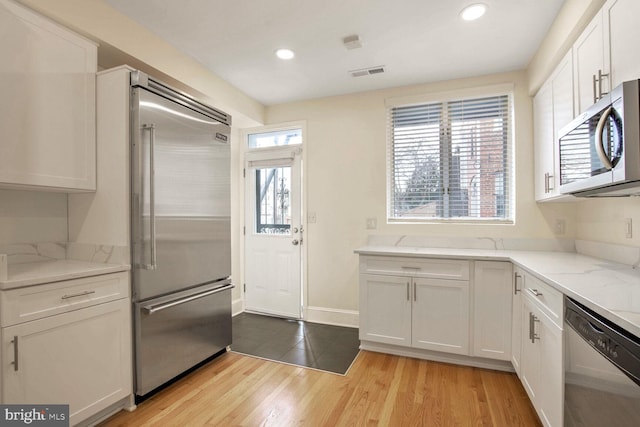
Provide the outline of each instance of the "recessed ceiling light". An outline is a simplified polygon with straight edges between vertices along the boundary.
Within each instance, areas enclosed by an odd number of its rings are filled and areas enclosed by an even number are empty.
[[[282,48],[277,50],[276,51],[275,53],[278,58],[285,60],[293,59],[295,55],[293,51],[289,49],[285,48]]]
[[[487,9],[486,5],[481,3],[477,3],[468,6],[461,11],[460,15],[464,21],[472,21],[478,19],[484,15]]]

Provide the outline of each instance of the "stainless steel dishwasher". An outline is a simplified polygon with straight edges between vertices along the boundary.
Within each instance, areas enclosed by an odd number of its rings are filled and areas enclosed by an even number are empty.
[[[594,312],[571,298],[565,297],[565,382],[564,405],[564,425],[593,427],[616,426],[614,427],[640,426],[640,338]]]

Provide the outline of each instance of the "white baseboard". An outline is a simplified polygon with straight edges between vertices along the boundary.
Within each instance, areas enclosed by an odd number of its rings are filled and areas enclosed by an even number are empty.
[[[352,310],[345,310],[321,307],[316,307],[310,306],[305,308],[305,314],[304,319],[309,322],[316,323],[347,327],[358,328],[359,322],[359,312]]]
[[[244,301],[241,297],[237,299],[232,301],[232,316],[236,316],[244,311]]]
[[[450,354],[434,351],[417,349],[378,343],[367,341],[361,341],[360,349],[376,352],[440,362],[481,368],[509,372],[515,372],[513,366],[510,362],[499,360],[495,360],[454,354]]]

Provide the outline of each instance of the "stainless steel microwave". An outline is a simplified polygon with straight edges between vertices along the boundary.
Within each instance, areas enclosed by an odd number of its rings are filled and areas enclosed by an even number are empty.
[[[578,197],[614,197],[640,195],[640,84],[638,80],[633,80],[621,84],[566,126],[559,131],[560,193],[571,194]]]

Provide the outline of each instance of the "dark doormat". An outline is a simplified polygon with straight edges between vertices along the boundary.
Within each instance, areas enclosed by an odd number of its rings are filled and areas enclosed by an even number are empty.
[[[321,370],[344,375],[352,364],[359,351],[358,329],[305,322],[249,313],[241,313],[233,318],[233,339],[231,347],[232,351],[239,353],[285,363]]]

